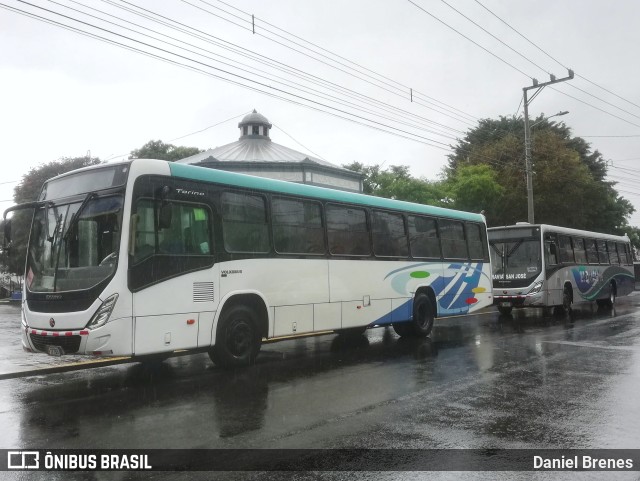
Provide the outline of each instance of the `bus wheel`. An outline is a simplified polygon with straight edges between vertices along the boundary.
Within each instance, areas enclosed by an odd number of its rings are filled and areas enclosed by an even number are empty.
[[[406,337],[412,334],[412,327],[410,322],[401,322],[399,323],[393,323],[392,326],[397,335],[401,337]]]
[[[563,296],[562,307],[565,313],[569,313],[570,312],[573,299],[573,295],[572,290],[569,286],[565,286],[563,293]]]
[[[615,285],[612,281],[609,286],[609,295],[607,299],[601,301],[600,306],[605,307],[610,309],[614,307],[616,299],[617,294]]]
[[[250,365],[254,362],[261,345],[261,337],[257,328],[256,315],[251,308],[241,305],[236,305],[225,310],[219,322],[215,345],[209,353],[210,357],[215,364],[225,367],[237,367]]]
[[[498,306],[498,310],[500,314],[507,316],[511,314],[513,307],[511,306]]]
[[[435,315],[434,314],[434,309],[430,299],[426,294],[422,293],[416,296],[413,307],[413,322],[410,324],[413,329],[413,333],[418,337],[428,337],[433,327]]]

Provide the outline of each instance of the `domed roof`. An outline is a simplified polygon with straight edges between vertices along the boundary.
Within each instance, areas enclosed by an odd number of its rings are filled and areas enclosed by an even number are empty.
[[[267,118],[263,115],[259,113],[254,109],[253,112],[246,115],[238,125],[238,127],[242,127],[243,125],[250,124],[265,124],[270,128],[273,126],[269,122]]]

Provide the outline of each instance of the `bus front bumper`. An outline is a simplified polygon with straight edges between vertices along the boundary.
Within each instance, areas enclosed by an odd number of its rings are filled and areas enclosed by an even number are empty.
[[[60,356],[66,354],[74,355],[115,356],[131,355],[131,318],[122,318],[109,322],[101,327],[94,330],[85,329],[69,331],[34,329],[28,326],[22,325],[22,346],[25,351],[37,353],[43,353],[55,356]]]
[[[494,305],[501,307],[512,307],[516,308],[531,307],[542,307],[546,305],[543,292],[537,292],[539,293],[522,295],[523,294],[513,295],[498,295],[494,294]]]

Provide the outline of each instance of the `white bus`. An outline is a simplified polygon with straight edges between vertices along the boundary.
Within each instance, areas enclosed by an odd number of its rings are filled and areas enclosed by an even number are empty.
[[[245,365],[254,361],[263,340],[323,331],[362,332],[369,327],[391,325],[400,336],[429,336],[435,317],[469,313],[492,304],[490,265],[485,220],[481,215],[156,160],[139,159],[119,164],[106,164],[77,170],[46,181],[38,201],[24,206],[35,207],[28,248],[22,310],[22,340],[25,350],[56,355],[134,356],[161,355],[183,350],[206,351],[220,365]]]
[[[531,307],[556,308],[567,313],[573,303],[595,301],[600,306],[613,307],[617,296],[627,295],[634,290],[635,282],[630,242],[628,236],[617,236],[542,224],[519,223],[511,226],[489,228],[488,233],[491,250],[493,273],[494,302],[502,314],[510,314],[513,308]]]

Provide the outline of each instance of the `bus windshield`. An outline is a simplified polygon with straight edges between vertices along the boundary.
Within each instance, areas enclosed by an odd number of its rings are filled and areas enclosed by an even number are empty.
[[[513,281],[528,281],[526,282],[515,282],[518,284],[527,285],[537,277],[541,271],[542,266],[541,259],[541,250],[540,241],[537,237],[530,239],[520,239],[492,241],[490,243],[494,260],[492,264],[493,272],[493,279],[499,281],[505,281],[510,284]]]
[[[49,202],[37,209],[34,215],[28,250],[26,277],[26,284],[31,292],[61,292],[87,289],[108,278],[115,272],[120,241],[123,199],[122,195],[112,195],[101,197],[95,193],[89,193],[85,198],[75,203],[59,204]]]

